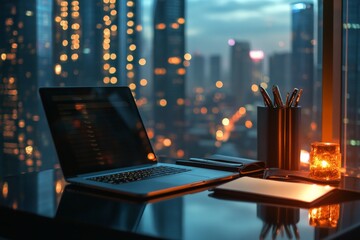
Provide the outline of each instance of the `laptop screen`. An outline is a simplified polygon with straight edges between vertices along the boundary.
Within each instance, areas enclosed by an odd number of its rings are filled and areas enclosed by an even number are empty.
[[[155,163],[156,159],[133,97],[131,91],[126,87],[80,87],[68,88],[63,87],[59,88],[40,88],[40,94],[59,159],[65,178],[79,174],[125,167],[135,166],[148,163]]]

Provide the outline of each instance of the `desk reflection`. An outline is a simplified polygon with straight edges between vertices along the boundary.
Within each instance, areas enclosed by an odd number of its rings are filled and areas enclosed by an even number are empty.
[[[295,239],[300,239],[300,235],[298,229],[296,225],[300,219],[300,208],[290,208],[273,206],[269,205],[259,204],[257,206],[257,217],[263,221],[263,226],[260,235],[259,239],[265,239],[269,233],[272,239],[276,239],[279,235],[283,236],[285,231],[287,238],[292,239],[294,235]]]
[[[155,236],[166,236],[166,238],[171,238],[182,239],[182,198],[177,198],[159,201],[147,202],[125,198],[117,196],[103,195],[88,191],[76,186],[71,185],[67,185],[64,190],[56,214],[55,218],[76,223],[95,225],[122,231]]]

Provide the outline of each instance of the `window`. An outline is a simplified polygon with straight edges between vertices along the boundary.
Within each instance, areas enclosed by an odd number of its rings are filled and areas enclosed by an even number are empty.
[[[157,154],[175,157],[202,156],[217,153],[256,158],[257,121],[256,108],[264,104],[258,89],[260,85],[269,90],[273,84],[279,85],[283,99],[295,87],[305,89],[301,101],[303,120],[302,149],[309,150],[309,143],[321,138],[322,6],[322,1],[296,1],[286,0],[270,1],[162,0],[108,0],[88,1],[66,0],[61,1],[39,0],[8,2],[2,7],[0,17],[0,74],[2,84],[0,88],[0,122],[1,130],[0,143],[3,171],[8,173],[39,170],[49,168],[57,163],[52,143],[37,95],[37,89],[41,86],[79,86],[83,85],[104,86],[128,85],[132,90],[147,128],[148,133]]]
[[[342,5],[343,13],[342,27],[343,31],[343,44],[342,48],[343,52],[342,63],[343,67],[342,76],[343,115],[342,128],[343,132],[342,137],[344,159],[347,167],[358,171],[360,164],[360,158],[359,154],[360,148],[360,127],[359,123],[360,113],[359,89],[360,69],[359,64],[360,52],[359,47],[360,17],[359,13],[360,5],[359,1],[351,0],[344,0]]]

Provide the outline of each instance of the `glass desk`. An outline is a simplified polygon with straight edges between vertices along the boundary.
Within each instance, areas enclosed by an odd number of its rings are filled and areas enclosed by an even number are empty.
[[[304,209],[293,207],[286,207],[234,200],[226,200],[212,197],[209,190],[212,186],[196,189],[143,202],[122,197],[117,195],[101,194],[66,184],[59,169],[38,172],[0,178],[1,189],[0,204],[0,237],[13,238],[25,236],[32,237],[45,237],[49,238],[78,237],[131,239],[140,237],[145,238],[184,239],[293,239],[335,239],[338,234],[345,234],[338,239],[348,239],[343,236],[359,236],[360,214],[360,200],[347,201],[318,209]],[[360,178],[346,179],[348,185],[354,188],[360,189]],[[309,220],[309,212],[314,216]]]

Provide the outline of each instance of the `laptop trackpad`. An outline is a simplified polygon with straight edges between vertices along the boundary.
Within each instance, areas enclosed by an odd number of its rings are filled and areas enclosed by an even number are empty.
[[[206,181],[206,177],[189,174],[182,174],[180,175],[174,175],[167,177],[160,178],[156,180],[156,182],[167,183],[171,185],[179,185],[191,183],[195,183],[204,182]]]

